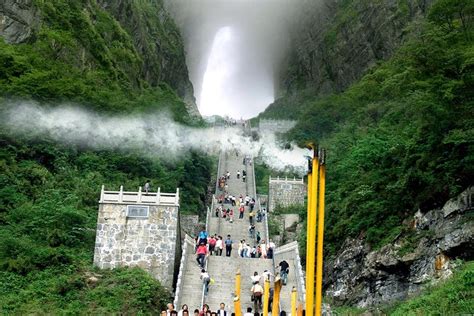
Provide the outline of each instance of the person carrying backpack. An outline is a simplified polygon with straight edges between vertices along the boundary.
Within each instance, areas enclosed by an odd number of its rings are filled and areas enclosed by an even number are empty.
[[[212,255],[215,249],[216,244],[217,240],[217,236],[211,236],[209,240],[209,251],[210,255]]]
[[[204,290],[204,295],[207,295],[208,293],[209,287],[210,281],[211,283],[211,278],[208,272],[204,269],[201,270],[201,275],[200,277],[203,282]]]
[[[287,261],[284,260],[279,263],[280,269],[280,275],[282,280],[282,284],[285,285],[287,284],[289,268],[289,265]]]
[[[197,248],[196,253],[196,260],[201,268],[204,268],[206,255],[207,257],[208,255],[208,250],[206,244],[202,243],[200,243]]]
[[[208,235],[206,231],[204,230],[202,230],[199,234],[198,240],[198,244],[204,243],[206,246],[207,242],[207,239]]]

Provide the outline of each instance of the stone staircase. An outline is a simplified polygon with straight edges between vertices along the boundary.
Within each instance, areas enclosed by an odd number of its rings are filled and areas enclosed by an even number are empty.
[[[207,269],[215,284],[210,285],[208,296],[202,297],[202,283],[200,279],[200,270],[195,261],[195,257],[191,252],[185,261],[182,278],[181,291],[176,300],[178,309],[183,304],[188,304],[190,311],[200,307],[202,298],[204,298],[204,302],[210,306],[211,311],[217,311],[221,302],[225,303],[228,310],[233,312],[233,296],[235,288],[235,276],[237,271],[241,271],[241,305],[243,312],[248,307],[253,307],[250,290],[252,285],[250,278],[256,270],[260,274],[265,270],[269,270],[274,273],[273,263],[278,264],[284,257],[290,264],[290,273],[287,285],[283,287],[281,309],[290,312],[291,306],[291,289],[298,279],[295,273],[296,269],[293,258],[287,258],[287,253],[282,253],[282,257],[274,260],[269,259],[251,258],[242,258],[238,256],[238,242],[243,239],[252,246],[257,242],[250,237],[248,232],[249,224],[249,207],[246,208],[244,219],[239,219],[238,206],[233,207],[234,211],[234,222],[215,216],[216,201],[214,200],[207,218],[207,228],[210,235],[217,234],[225,238],[229,234],[234,243],[231,257],[225,257],[225,249],[222,256],[209,256],[207,263]],[[247,195],[256,198],[255,185],[255,177],[253,165],[243,165],[244,156],[233,151],[220,154],[218,171],[220,176],[229,171],[232,177],[227,181],[229,194],[238,197]],[[266,227],[265,222],[257,223],[255,218],[256,231],[260,232],[263,241],[266,235]],[[246,170],[247,176],[246,182],[236,178],[237,170]],[[216,187],[216,197],[223,193]],[[231,208],[231,204],[224,204],[224,208]],[[255,210],[259,209],[257,204]]]
[[[203,284],[200,278],[200,268],[196,261],[196,257],[194,253],[194,241],[188,236],[186,236],[183,245],[183,255],[181,265],[182,275],[178,277],[178,281],[177,288],[179,288],[179,292],[177,292],[176,298],[174,303],[179,310],[183,304],[187,304],[193,310],[201,305]]]
[[[282,287],[280,298],[281,304],[281,309],[289,313],[291,309],[291,296],[292,288],[295,287],[298,293],[298,301],[304,301],[305,291],[303,287],[304,283],[303,278],[304,278],[299,256],[298,247],[298,242],[293,242],[280,247],[275,250],[275,263],[277,271],[279,270],[278,266],[279,262],[283,260],[287,261],[289,265],[289,271],[287,285]]]
[[[251,277],[255,271],[260,273],[266,270],[272,270],[272,261],[268,259],[240,258],[236,257],[214,256],[210,256],[208,263],[208,270],[215,283],[210,286],[208,295],[205,298],[205,303],[209,305],[212,311],[217,310],[221,302],[225,303],[227,307],[233,310],[233,296],[235,289],[235,276],[237,271],[240,270],[241,276],[241,304],[243,311],[248,307],[254,308],[250,298],[251,294],[250,290],[252,286]]]

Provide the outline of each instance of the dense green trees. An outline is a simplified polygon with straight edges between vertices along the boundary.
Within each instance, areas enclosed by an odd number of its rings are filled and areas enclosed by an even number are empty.
[[[170,301],[170,294],[155,280],[139,269],[122,269],[111,271],[100,271],[93,269],[92,262],[100,187],[103,183],[108,189],[118,189],[121,184],[127,189],[135,190],[149,178],[155,190],[159,185],[163,192],[174,192],[178,186],[181,190],[181,212],[199,214],[205,210],[205,200],[214,162],[205,153],[191,152],[170,162],[138,152],[95,150],[69,144],[59,144],[46,137],[34,137],[15,135],[4,126],[0,127],[0,314],[156,314]],[[145,25],[150,33],[140,38],[150,56],[135,48],[133,36],[111,13],[104,10],[94,1],[34,0],[42,21],[39,29],[28,43],[9,45],[0,37],[0,114],[10,99],[33,99],[40,103],[54,106],[66,102],[79,104],[87,109],[104,114],[131,114],[166,111],[177,121],[185,124],[202,125],[199,121],[193,121],[188,114],[184,103],[170,86],[176,85],[169,73],[173,75],[174,69],[164,69],[159,60],[169,58],[169,65],[184,64],[184,54],[177,29],[170,19],[158,19],[161,2],[132,1],[126,20],[135,19],[137,28]],[[161,44],[159,53],[152,53],[154,45],[145,42],[150,36]],[[98,279],[91,284],[87,279],[95,275]]]
[[[127,189],[134,190],[148,179],[152,180],[153,187],[161,186],[163,192],[174,192],[178,185],[181,189],[181,212],[198,213],[206,209],[204,203],[212,165],[211,161],[201,154],[193,153],[173,163],[164,163],[156,158],[144,157],[139,153],[135,154],[106,151],[93,151],[56,144],[47,140],[30,140],[2,132],[0,144],[0,264],[0,282],[2,286],[0,293],[0,311],[18,313],[66,311],[77,313],[110,313],[125,312],[134,314],[140,311],[156,312],[163,307],[169,295],[160,287],[159,283],[138,270],[127,270],[110,272],[96,271],[101,276],[96,285],[88,286],[85,281],[93,271],[91,266],[94,246],[99,192],[102,184],[111,189],[117,189],[121,184]],[[108,300],[99,294],[100,290],[109,295]]]

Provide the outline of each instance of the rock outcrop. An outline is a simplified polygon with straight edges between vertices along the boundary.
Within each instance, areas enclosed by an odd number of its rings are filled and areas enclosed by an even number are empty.
[[[291,49],[286,61],[287,65],[286,71],[280,74],[280,89],[284,91],[307,90],[323,94],[342,91],[361,77],[368,69],[379,61],[388,59],[401,44],[406,33],[406,27],[421,16],[425,15],[432,1],[428,0],[420,1],[415,0],[403,1],[342,1],[325,0],[321,1],[307,1],[293,30]]]
[[[186,104],[189,114],[193,116],[200,116],[195,101],[193,87],[189,79],[188,70],[185,59],[183,40],[179,31],[172,18],[163,5],[162,1],[152,1],[145,3],[137,3],[132,1],[116,0],[98,0],[103,9],[111,13],[114,17],[131,36],[136,50],[143,59],[142,70],[142,77],[153,86],[157,85],[161,82],[165,82],[173,88]]]
[[[199,112],[195,103],[193,87],[189,79],[185,58],[183,42],[181,35],[173,20],[164,7],[161,1],[122,1],[101,0],[94,2],[63,4],[75,14],[83,14],[78,19],[87,24],[88,30],[77,30],[78,24],[72,26],[73,30],[67,30],[75,40],[74,45],[64,45],[61,41],[51,44],[57,48],[57,58],[62,58],[68,63],[84,69],[107,67],[113,67],[117,75],[128,81],[131,86],[141,87],[146,86],[156,87],[162,84],[166,84],[174,90],[178,96],[182,98],[190,116],[200,116]],[[0,2],[0,35],[8,44],[19,44],[27,42],[34,45],[38,33],[41,27],[59,19],[57,12],[65,9],[58,4],[38,2],[31,0],[5,0]],[[87,31],[99,43],[91,42],[90,37],[86,40],[79,35],[80,31]],[[119,49],[126,51],[125,56],[113,55]],[[109,29],[104,29],[104,24],[109,25]]]
[[[401,299],[406,299],[409,295],[419,292],[426,284],[433,284],[451,275],[457,259],[470,260],[474,259],[474,221],[472,217],[474,213],[474,186],[464,192],[457,198],[449,201],[440,209],[430,211],[425,214],[418,212],[413,221],[406,223],[413,231],[407,236],[399,236],[391,243],[376,251],[371,251],[368,245],[361,239],[346,240],[341,253],[326,263],[324,284],[326,296],[332,298],[334,304],[356,305],[360,307],[374,306],[382,303],[386,304]]]
[[[40,21],[37,8],[34,5],[32,0],[2,0],[0,4],[0,37],[4,38],[5,42],[13,44],[17,44],[26,42],[30,40],[39,26]]]

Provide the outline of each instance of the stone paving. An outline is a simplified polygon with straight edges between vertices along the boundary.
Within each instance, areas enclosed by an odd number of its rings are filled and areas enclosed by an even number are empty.
[[[228,310],[233,311],[233,296],[235,288],[235,272],[240,271],[242,280],[241,289],[241,305],[243,312],[248,307],[253,307],[250,290],[252,285],[250,278],[256,270],[260,274],[265,270],[269,270],[273,273],[273,263],[272,259],[248,258],[242,258],[238,256],[238,241],[244,239],[252,246],[257,242],[250,237],[248,232],[249,224],[249,207],[246,208],[244,219],[239,219],[238,206],[234,206],[234,222],[215,216],[215,210],[211,210],[211,216],[209,220],[208,230],[209,234],[217,234],[226,237],[229,233],[234,243],[231,257],[225,257],[225,249],[222,256],[210,256],[207,263],[210,276],[216,281],[210,286],[208,295],[204,299],[204,303],[208,304],[212,311],[218,310],[220,302],[225,302]],[[219,169],[222,174],[229,170],[231,176],[227,182],[229,194],[239,197],[247,194],[251,197],[256,197],[254,171],[253,165],[243,165],[244,154],[233,152],[225,152],[221,157]],[[199,278],[199,268],[195,260],[195,256],[191,255],[186,259],[186,267],[183,277],[183,287],[179,302],[188,304],[190,309],[197,308],[202,296],[201,285]],[[288,284],[282,291],[287,297],[295,281],[293,260],[289,260],[285,257],[290,264],[290,276]],[[265,239],[265,227],[264,222],[259,223],[255,221],[256,225],[256,231],[260,231],[262,239]],[[237,170],[246,170],[247,174],[246,182],[236,178]],[[290,302],[289,297],[282,300],[281,308],[289,313],[290,309]],[[224,208],[232,208],[230,204],[224,204]],[[217,190],[216,196],[220,195],[223,191]],[[278,264],[279,260],[274,262]]]

